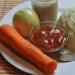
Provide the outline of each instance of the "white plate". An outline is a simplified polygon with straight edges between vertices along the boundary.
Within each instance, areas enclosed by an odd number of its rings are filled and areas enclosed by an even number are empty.
[[[6,60],[14,66],[19,69],[25,72],[35,75],[43,75],[43,73],[42,73],[37,69],[33,66],[24,60],[19,57],[18,57],[15,55],[9,50],[5,48],[4,49],[2,45],[0,45],[1,51],[0,49],[1,53]],[[56,70],[54,75],[75,75],[75,61],[67,63],[64,63],[58,64],[58,66]],[[8,12],[0,22],[0,24],[6,24],[4,23],[12,25],[12,20],[13,16],[15,13],[16,12],[21,9],[24,8],[31,8],[32,6],[31,7],[31,2],[29,1],[24,3],[23,3],[17,6]],[[74,0],[66,0],[69,2],[71,2],[69,4],[71,3],[71,5],[66,5],[68,4],[66,3],[65,2],[65,0],[59,0],[59,8],[60,6],[59,10],[61,7],[61,11],[62,9],[66,10],[64,9],[68,8],[72,6],[73,8],[72,4],[73,2],[73,6],[75,2]],[[62,6],[64,5],[64,3],[66,7]]]

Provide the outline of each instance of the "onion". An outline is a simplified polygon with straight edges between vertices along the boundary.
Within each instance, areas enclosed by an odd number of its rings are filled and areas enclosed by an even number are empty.
[[[13,17],[13,24],[16,29],[22,36],[27,37],[31,28],[35,26],[37,29],[40,25],[40,22],[38,17],[34,10],[28,8],[20,10],[18,12],[17,11]]]
[[[69,36],[69,38],[67,42],[66,47],[67,48],[72,51],[75,51],[75,8],[71,8],[71,9],[66,10],[60,17],[57,23],[57,27],[64,30],[64,31],[68,32]]]

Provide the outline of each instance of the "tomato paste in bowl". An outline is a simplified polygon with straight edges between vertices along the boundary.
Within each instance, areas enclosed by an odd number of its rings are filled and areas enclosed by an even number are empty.
[[[56,23],[49,22],[45,21],[47,22],[42,22],[40,28],[39,29],[35,28],[32,28],[29,35],[30,39],[31,42],[38,47],[44,52],[46,53],[50,52],[54,52],[59,50],[64,47],[65,44],[67,40],[67,34],[63,31],[58,29],[58,27],[57,29],[55,25],[51,25]]]

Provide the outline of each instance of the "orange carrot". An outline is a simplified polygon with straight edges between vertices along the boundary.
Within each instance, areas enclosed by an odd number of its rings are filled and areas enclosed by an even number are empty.
[[[0,38],[3,42],[7,44],[13,48],[17,50],[17,52],[18,52],[26,58],[33,63],[47,75],[48,75],[53,72],[56,68],[57,66],[57,62],[43,53],[41,50],[36,47],[31,43],[27,40],[26,40],[12,27],[8,25],[4,25],[0,27]]]

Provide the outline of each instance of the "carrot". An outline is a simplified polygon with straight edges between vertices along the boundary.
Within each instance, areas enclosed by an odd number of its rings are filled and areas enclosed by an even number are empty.
[[[47,75],[48,75],[53,72],[56,68],[57,66],[57,62],[43,53],[41,50],[36,47],[31,43],[27,40],[26,40],[12,27],[8,25],[4,25],[0,27],[0,40],[1,40],[5,43],[12,47],[13,48],[17,50],[17,52],[18,52],[22,55],[24,55],[22,56],[26,58],[33,63]]]

